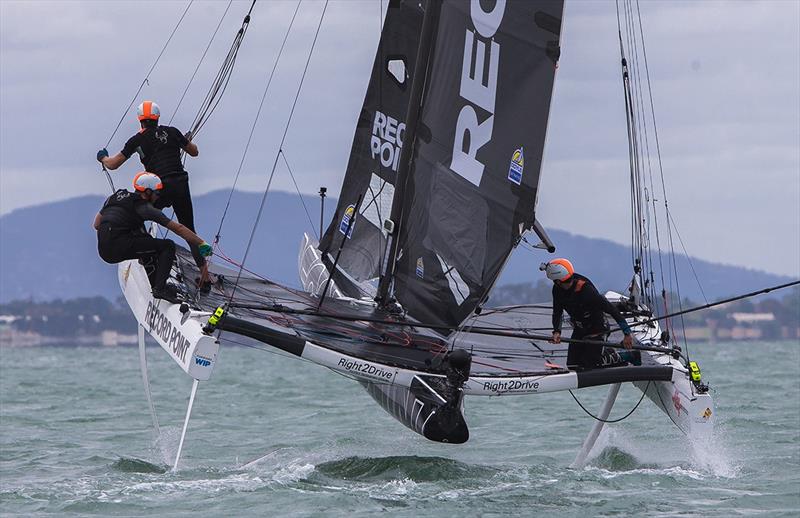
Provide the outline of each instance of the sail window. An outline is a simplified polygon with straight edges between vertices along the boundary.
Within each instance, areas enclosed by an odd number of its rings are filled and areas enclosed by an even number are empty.
[[[407,79],[407,72],[405,59],[401,57],[390,57],[386,63],[386,70],[391,77],[402,87],[405,86]]]

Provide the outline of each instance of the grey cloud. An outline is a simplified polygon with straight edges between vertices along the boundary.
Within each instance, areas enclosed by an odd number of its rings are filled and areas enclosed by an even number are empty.
[[[710,2],[646,1],[641,6],[670,205],[689,252],[705,258],[800,276],[800,57],[800,2]],[[187,3],[183,2],[4,2],[0,2],[0,211],[89,192],[102,193],[108,188],[94,160],[94,152],[104,144]],[[561,57],[552,110],[540,197],[540,217],[546,225],[626,243],[629,235],[626,138],[620,80],[615,3],[571,0],[566,5]],[[284,149],[302,191],[309,193],[324,185],[337,194],[378,38],[380,2],[331,1]],[[257,6],[225,98],[198,140],[201,156],[188,162],[194,193],[231,186],[268,75],[296,4],[292,1],[260,1]],[[323,3],[305,1],[288,42],[241,173],[239,188],[261,191],[265,186]],[[152,97],[170,117],[227,3],[195,2],[137,101]],[[173,124],[186,129],[250,2],[235,1]],[[109,149],[115,153],[138,126],[130,110]],[[294,186],[281,160],[272,188],[294,191]],[[118,184],[127,183],[139,167],[134,158],[113,176]],[[562,193],[565,184],[572,186],[567,204]]]

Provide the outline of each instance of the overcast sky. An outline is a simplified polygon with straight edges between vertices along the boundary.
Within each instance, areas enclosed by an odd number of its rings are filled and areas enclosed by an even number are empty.
[[[800,277],[800,1],[782,0],[767,2],[643,1],[641,7],[668,198],[674,221],[688,252],[701,258]],[[109,188],[93,156],[106,142],[188,2],[0,1],[0,214],[20,207],[89,193],[104,194]],[[552,108],[537,217],[547,227],[628,243],[630,233],[627,152],[614,3],[597,1],[567,1],[561,55]],[[322,184],[337,196],[379,35],[381,3],[376,0],[331,0],[284,149],[302,193],[315,193]],[[226,97],[197,140],[201,155],[187,164],[194,193],[231,187],[265,84],[297,2],[258,0]],[[263,191],[324,2],[305,0],[280,63],[242,171],[239,189]],[[113,155],[136,130],[135,105],[147,98],[160,103],[163,122],[169,120],[228,2],[195,2],[108,149]],[[187,129],[249,5],[235,1],[172,124]],[[113,174],[117,185],[128,185],[139,164],[135,157]],[[280,167],[273,188],[295,191],[285,167]]]

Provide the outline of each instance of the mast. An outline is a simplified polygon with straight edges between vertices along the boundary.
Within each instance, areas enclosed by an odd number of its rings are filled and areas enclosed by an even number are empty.
[[[407,144],[402,147],[397,173],[390,217],[385,226],[388,234],[385,254],[381,270],[381,276],[375,300],[381,305],[385,305],[388,300],[388,293],[395,267],[397,250],[397,237],[403,210],[403,201],[414,144],[419,114],[421,110],[421,99],[425,84],[432,45],[432,36],[436,29],[441,8],[441,0],[428,0],[425,9],[422,28],[412,80],[410,97],[406,119],[406,132],[404,140]]]

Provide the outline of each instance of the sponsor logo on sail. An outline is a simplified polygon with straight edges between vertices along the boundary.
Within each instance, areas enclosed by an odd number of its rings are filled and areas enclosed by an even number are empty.
[[[456,124],[450,168],[457,174],[479,187],[484,170],[484,164],[477,159],[477,151],[488,143],[492,137],[501,45],[493,39],[502,21],[506,5],[506,0],[497,0],[490,11],[484,11],[481,2],[475,1],[471,2],[470,17],[474,30],[467,26],[465,33],[460,84],[460,98],[464,103],[459,112]],[[481,122],[476,111],[476,106],[487,112],[488,116]]]
[[[352,236],[353,231],[355,224],[355,220],[351,225],[350,222],[355,212],[355,206],[351,203],[346,209],[342,217],[339,228],[340,233],[345,234],[349,240]]]
[[[372,128],[372,136],[370,141],[371,159],[379,159],[382,167],[390,167],[393,171],[397,171],[401,149],[403,144],[403,138],[406,126],[404,122],[401,122],[376,110]]]
[[[200,366],[203,367],[207,367],[211,365],[212,361],[210,358],[207,358],[202,356],[196,355],[195,358],[195,364]]]
[[[424,278],[424,263],[422,257],[419,257],[416,262],[416,267],[415,271],[417,276],[420,278]]]
[[[508,174],[508,179],[517,185],[521,185],[524,167],[524,157],[523,146],[514,151],[510,164]]]
[[[144,322],[150,333],[155,335],[162,341],[164,346],[167,350],[171,350],[173,354],[183,362],[185,362],[185,356],[190,344],[189,340],[183,335],[178,327],[174,326],[170,320],[161,312],[157,303],[151,300],[148,304],[144,320]]]

